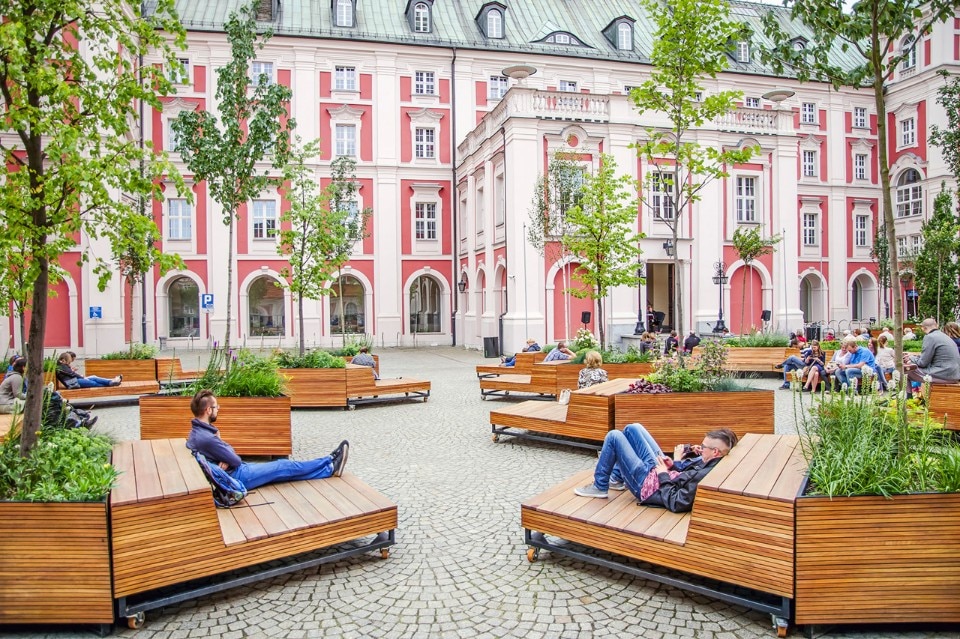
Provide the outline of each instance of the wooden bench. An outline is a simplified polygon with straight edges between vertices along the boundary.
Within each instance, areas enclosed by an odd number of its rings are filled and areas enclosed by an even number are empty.
[[[111,387],[99,387],[79,389],[64,389],[57,391],[73,405],[83,407],[95,404],[102,405],[106,404],[135,403],[140,396],[154,394],[159,392],[159,384],[156,380],[152,381],[129,381],[125,379],[119,386]]]
[[[571,392],[569,405],[562,405],[556,402],[529,401],[490,412],[490,419],[494,442],[498,442],[501,435],[506,435],[598,450],[607,432],[614,427],[614,396],[625,391],[635,379],[615,379],[601,384]],[[591,443],[546,437],[530,433],[540,433],[595,442]]]
[[[431,381],[408,378],[399,378],[375,379],[369,367],[351,364],[347,364],[346,389],[346,399],[348,408],[353,409],[356,405],[363,404],[396,400],[404,398],[421,398],[424,402],[428,401],[431,388]]]
[[[119,602],[119,614],[134,626],[143,622],[143,612],[218,591],[378,549],[386,558],[397,524],[397,506],[351,474],[326,479],[268,485],[250,492],[245,501],[230,509],[216,509],[209,486],[183,439],[119,442],[113,449],[113,464],[121,474],[110,496],[114,596]],[[353,541],[347,548],[319,556],[314,551]],[[296,558],[275,566],[264,563],[283,558]],[[217,575],[216,582],[195,581]],[[359,541],[373,535],[372,541]]]
[[[508,374],[530,374],[532,370],[533,365],[543,361],[547,354],[541,351],[535,352],[520,352],[516,354],[516,359],[514,367],[508,367],[496,364],[488,365],[476,365],[476,371],[478,378]]]
[[[945,424],[945,428],[952,430],[960,430],[960,384],[930,384],[929,406],[930,414],[939,422]]]
[[[181,384],[184,382],[191,382],[202,376],[205,371],[199,370],[183,370],[180,358],[176,357],[163,357],[156,359],[157,365],[157,381],[162,385]]]
[[[661,508],[640,506],[631,492],[612,493],[608,500],[575,496],[573,488],[591,483],[594,471],[584,471],[521,504],[521,518],[530,562],[538,558],[541,548],[644,578],[704,594],[771,614],[781,635],[785,636],[794,596],[794,538],[795,502],[803,482],[806,466],[797,436],[749,434],[700,482],[692,512],[679,514]],[[723,583],[712,585],[638,567],[628,560],[642,561]],[[621,556],[612,560],[545,539],[547,534],[590,548]],[[751,589],[755,593],[732,592],[725,584]]]
[[[557,394],[557,377],[559,368],[567,367],[578,372],[582,367],[565,361],[541,362],[532,365],[530,374],[503,374],[496,376],[480,378],[481,399],[486,399],[490,397],[505,397],[512,394],[519,393],[539,395],[538,399],[553,400]]]
[[[601,365],[608,375],[608,380],[619,379],[628,379],[632,381],[650,374],[655,370],[652,363],[610,363]],[[580,371],[584,368],[583,364],[557,368],[557,396],[564,389],[576,390],[578,388]]]

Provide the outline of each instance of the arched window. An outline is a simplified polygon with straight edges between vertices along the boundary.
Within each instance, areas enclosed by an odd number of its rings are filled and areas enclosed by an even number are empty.
[[[498,10],[492,9],[487,12],[487,37],[499,39],[504,37],[503,26],[503,14]]]
[[[335,25],[341,27],[354,27],[353,14],[353,0],[336,0],[336,6]]]
[[[923,214],[923,194],[920,175],[918,171],[914,169],[908,169],[899,178],[897,184],[896,198],[897,202],[897,217],[905,217]]]
[[[365,290],[363,284],[355,277],[348,275],[342,275],[339,280],[333,284],[333,293],[330,305],[330,323],[331,333],[365,333]]]
[[[617,28],[618,38],[617,42],[618,42],[617,48],[620,50],[624,50],[628,51],[633,49],[632,26],[625,22],[621,22]]]
[[[427,33],[431,31],[430,18],[430,11],[428,5],[422,2],[416,4],[414,8],[414,29],[416,32]]]
[[[901,41],[901,53],[903,56],[901,67],[901,71],[907,71],[915,69],[917,62],[917,56],[915,38],[911,35],[909,35]]]
[[[199,337],[199,290],[197,284],[188,277],[183,276],[175,279],[168,285],[169,327],[169,337]]]
[[[277,281],[272,277],[264,275],[257,277],[248,287],[248,308],[249,336],[279,336],[285,334],[285,310],[283,289],[277,286]]]
[[[422,275],[411,286],[409,299],[410,329],[411,333],[441,333],[441,287],[437,280],[430,276]]]

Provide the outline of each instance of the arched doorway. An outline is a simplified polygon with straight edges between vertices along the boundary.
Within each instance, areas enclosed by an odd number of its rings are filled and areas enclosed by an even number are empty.
[[[248,305],[249,336],[277,336],[285,334],[285,314],[283,289],[278,284],[277,280],[268,275],[261,275],[251,282],[248,288]]]
[[[568,263],[556,271],[553,283],[553,341],[574,337],[578,329],[583,328],[582,318],[584,312],[590,312],[590,321],[586,323],[586,328],[595,334],[596,319],[594,309],[595,304],[589,297],[583,298],[578,298],[567,292],[568,284],[570,289],[586,290],[586,286],[576,278],[575,272],[578,265],[574,263]]]
[[[349,275],[343,275],[332,286],[333,294],[330,305],[330,323],[331,333],[365,333],[365,290],[363,284],[356,277]]]
[[[200,333],[199,314],[199,288],[195,281],[185,276],[180,276],[170,282],[167,289],[169,329],[169,337],[173,338],[188,337],[199,337]]]
[[[752,266],[748,267],[741,266],[729,276],[730,295],[729,302],[729,314],[727,325],[731,327],[732,332],[739,334],[748,334],[754,329],[762,328],[763,322],[761,318],[763,302],[763,280],[758,270]],[[746,269],[746,283],[744,283],[744,269]]]
[[[851,282],[851,319],[865,321],[870,317],[879,317],[879,292],[875,282],[868,274],[861,273]]]
[[[826,317],[823,300],[824,298],[824,291],[823,282],[819,275],[813,273],[809,273],[801,279],[800,286],[800,307],[803,314],[804,322],[809,323],[826,322]]]
[[[433,276],[421,275],[415,280],[410,289],[409,296],[409,329],[411,333],[442,333],[441,315],[441,287],[439,283]]]

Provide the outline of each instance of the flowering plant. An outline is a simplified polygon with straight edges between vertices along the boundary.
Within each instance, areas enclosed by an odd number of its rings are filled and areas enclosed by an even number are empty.
[[[577,330],[575,337],[571,345],[571,349],[574,351],[579,351],[583,349],[595,349],[599,347],[599,341],[588,329],[582,328]]]

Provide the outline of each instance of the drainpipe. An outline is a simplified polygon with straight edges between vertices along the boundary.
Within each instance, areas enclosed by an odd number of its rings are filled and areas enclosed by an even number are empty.
[[[458,216],[459,199],[458,194],[457,151],[456,91],[455,77],[457,52],[456,47],[452,47],[451,74],[451,120],[452,152],[451,157],[452,165],[451,208],[453,232],[452,243],[452,288],[454,303],[451,316],[451,326],[452,346],[457,346],[456,320],[459,309],[459,292],[456,285],[457,280],[459,251]]]
[[[500,128],[503,144],[503,174],[504,178],[503,191],[504,238],[505,258],[507,255],[506,248],[508,245],[508,229],[506,209],[507,197],[506,199],[508,172],[506,150],[506,145],[505,126]],[[499,355],[504,356],[504,318],[509,309],[509,298],[504,289],[503,293],[504,305],[503,311],[498,318],[498,331]],[[500,203],[494,203],[495,206]]]

